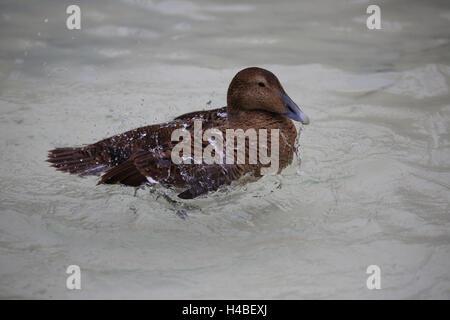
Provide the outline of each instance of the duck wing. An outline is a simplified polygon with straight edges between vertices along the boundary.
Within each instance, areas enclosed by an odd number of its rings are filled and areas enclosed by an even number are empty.
[[[223,185],[229,185],[232,181],[240,178],[244,172],[244,168],[240,165],[228,164],[175,164],[171,161],[170,150],[163,152],[152,152],[141,150],[133,154],[129,159],[105,172],[98,184],[123,184],[129,186],[138,186],[147,182],[152,183],[160,183],[172,186],[187,188],[177,196],[183,199],[192,199],[209,192],[214,191]]]
[[[173,120],[180,120],[163,124],[141,127],[100,141],[94,144],[82,147],[57,148],[49,151],[47,162],[50,162],[52,166],[61,171],[82,176],[87,175],[98,175],[127,161],[135,153],[138,148],[144,148],[147,146],[154,146],[161,142],[170,139],[170,130],[163,130],[168,124],[184,122],[188,124],[197,119],[202,120],[205,129],[224,121],[227,115],[226,107],[216,109],[203,111],[199,111],[183,114]],[[130,165],[131,161],[125,165]]]
[[[139,150],[132,154],[130,158],[124,162],[112,168],[105,172],[98,184],[122,184],[130,186],[138,186],[147,182],[164,182],[169,179],[172,165],[170,155],[164,152]]]

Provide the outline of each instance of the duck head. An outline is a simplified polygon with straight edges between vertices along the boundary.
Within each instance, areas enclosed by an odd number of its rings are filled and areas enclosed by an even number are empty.
[[[286,93],[276,76],[271,72],[261,68],[251,67],[239,71],[232,80],[228,89],[227,96],[227,102],[229,113],[253,110],[262,110],[278,114],[284,115],[296,121],[299,121],[304,124],[309,124],[309,119],[292,100]]]

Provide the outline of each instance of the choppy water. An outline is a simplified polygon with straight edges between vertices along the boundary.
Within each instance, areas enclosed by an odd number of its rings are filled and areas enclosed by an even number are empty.
[[[81,1],[82,30],[69,32],[65,26],[67,1],[40,1],[0,1],[0,136],[0,296],[6,298],[379,298],[450,298],[450,94],[450,4],[446,1],[379,1],[383,30],[368,30],[365,23],[368,0],[294,2],[248,1],[244,2],[167,0]],[[96,177],[82,179],[55,171],[44,162],[49,148],[87,143],[143,125],[165,121],[187,111],[225,106],[227,85],[236,72],[246,66],[266,67],[277,75],[289,94],[313,120],[301,133],[301,167],[296,163],[276,177],[267,177],[247,187],[182,204],[188,215],[184,220],[175,214],[175,208],[157,192],[114,186],[95,186]],[[82,290],[66,290],[66,267],[73,264],[81,266]],[[381,290],[366,289],[366,268],[373,263],[381,268]]]

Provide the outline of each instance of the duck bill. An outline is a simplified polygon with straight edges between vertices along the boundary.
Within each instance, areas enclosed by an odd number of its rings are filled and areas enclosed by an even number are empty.
[[[308,116],[304,113],[301,110],[292,100],[289,96],[280,92],[278,92],[283,102],[286,107],[287,111],[284,115],[292,119],[293,120],[298,121],[305,125],[309,124],[310,121]]]

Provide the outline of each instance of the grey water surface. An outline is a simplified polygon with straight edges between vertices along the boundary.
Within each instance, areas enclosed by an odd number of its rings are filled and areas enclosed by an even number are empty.
[[[381,30],[369,30],[366,25],[368,0],[291,1],[187,1],[183,0],[61,1],[0,1],[0,298],[143,298],[250,299],[359,298],[376,299],[409,298],[450,298],[450,1],[376,1],[381,9]],[[299,156],[282,174],[195,200],[172,204],[176,194],[159,188],[134,189],[118,186],[96,186],[97,177],[81,178],[58,172],[44,162],[50,148],[88,144],[139,126],[166,121],[184,112],[225,106],[228,83],[237,71],[248,66],[266,67],[277,75],[288,93],[311,119],[311,125],[301,128]],[[81,9],[81,30],[66,29],[66,7],[77,3]],[[66,289],[66,267],[77,264],[81,270],[81,290]],[[366,285],[368,265],[381,267],[381,290],[369,290]]]

